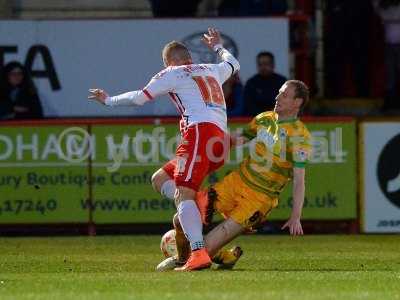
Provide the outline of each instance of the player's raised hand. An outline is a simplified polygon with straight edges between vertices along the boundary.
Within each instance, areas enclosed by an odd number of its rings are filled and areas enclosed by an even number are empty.
[[[218,44],[222,44],[222,42],[220,34],[218,30],[214,28],[208,28],[208,33],[203,34],[202,40],[209,48],[213,50],[213,47]]]
[[[291,235],[295,236],[298,235],[304,235],[300,219],[296,218],[290,218],[282,227],[281,229],[284,230],[282,229],[288,228]]]
[[[105,101],[109,96],[104,90],[100,89],[89,89],[89,94],[88,99],[92,99],[97,101],[103,104],[105,104]]]

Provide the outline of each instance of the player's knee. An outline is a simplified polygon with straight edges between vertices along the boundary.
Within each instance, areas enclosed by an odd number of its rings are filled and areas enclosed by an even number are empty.
[[[177,187],[176,190],[174,197],[174,200],[176,208],[178,208],[180,203],[184,200],[184,195],[182,193],[182,189],[181,187]],[[178,211],[179,213],[179,210]]]
[[[193,190],[189,188],[180,186],[176,188],[176,192],[174,196],[174,199],[176,207],[178,208],[179,206],[183,201],[192,200],[194,201],[196,196],[196,191]]]
[[[157,184],[157,172],[156,172],[152,175],[151,180],[151,182],[152,186],[155,191],[160,192],[160,189],[158,185]]]
[[[152,175],[151,179],[151,183],[155,191],[160,192],[161,190],[162,183],[165,181],[163,174],[164,171],[161,169],[159,169]]]

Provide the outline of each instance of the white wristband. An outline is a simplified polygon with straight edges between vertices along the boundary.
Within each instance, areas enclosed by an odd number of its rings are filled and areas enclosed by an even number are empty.
[[[213,46],[213,49],[216,53],[219,49],[223,48],[223,45],[222,44],[217,44]]]
[[[112,100],[110,96],[108,96],[105,100],[104,104],[108,106],[111,106],[112,105],[112,101],[110,100]]]

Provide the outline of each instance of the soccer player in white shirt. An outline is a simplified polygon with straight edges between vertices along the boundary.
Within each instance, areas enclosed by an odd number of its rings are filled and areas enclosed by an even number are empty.
[[[162,51],[163,60],[166,68],[153,77],[144,89],[130,92],[111,97],[102,89],[91,89],[89,98],[94,99],[108,106],[125,105],[142,105],[160,95],[168,94],[181,115],[180,128],[182,136],[182,140],[176,151],[176,157],[153,174],[152,183],[155,189],[163,195],[175,201],[181,226],[190,243],[192,253],[185,266],[175,269],[181,271],[189,271],[205,268],[211,266],[211,260],[204,246],[201,217],[195,202],[196,193],[205,177],[223,165],[225,156],[229,150],[230,141],[227,129],[226,107],[221,85],[232,75],[240,69],[239,62],[222,46],[219,31],[210,27],[202,40],[208,47],[217,53],[222,60],[220,64],[193,64],[189,50],[181,43],[174,41],[167,44]]]

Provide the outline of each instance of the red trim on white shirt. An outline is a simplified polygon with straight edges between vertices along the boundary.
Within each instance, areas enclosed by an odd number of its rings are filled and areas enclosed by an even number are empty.
[[[195,130],[196,135],[194,148],[190,163],[188,172],[186,177],[185,180],[187,182],[191,179],[194,166],[195,161],[196,163],[198,151],[199,135],[198,124],[193,125],[195,126],[196,132]]]
[[[171,92],[170,92],[168,93],[173,102],[174,102],[180,113],[182,116],[184,113],[184,108],[180,101],[180,100],[179,98],[179,103],[177,97],[175,96],[177,95]]]
[[[147,96],[149,100],[153,100],[153,98],[151,94],[145,89],[142,90],[145,95]]]

